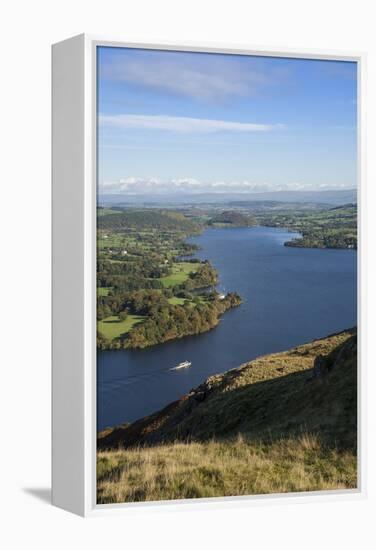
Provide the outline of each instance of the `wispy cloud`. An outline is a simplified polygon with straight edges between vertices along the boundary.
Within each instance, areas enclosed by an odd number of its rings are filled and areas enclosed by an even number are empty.
[[[112,127],[128,129],[145,129],[171,131],[183,133],[210,133],[227,131],[234,132],[261,132],[270,131],[274,129],[282,128],[283,124],[263,124],[220,120],[185,117],[179,117],[164,115],[145,115],[120,114],[116,115],[99,115],[99,125],[103,127]]]
[[[252,193],[278,191],[303,191],[336,190],[347,189],[348,185],[343,184],[333,185],[321,185],[307,184],[299,182],[294,182],[282,184],[274,184],[266,182],[238,181],[221,181],[205,182],[192,178],[181,178],[165,180],[157,178],[150,178],[128,177],[115,182],[104,182],[99,187],[100,194],[148,195],[175,195],[210,193],[220,194],[229,193],[240,193],[245,194]]]
[[[179,52],[137,51],[137,53],[124,49],[115,56],[107,63],[100,66],[100,78],[130,84],[141,86],[180,96],[201,100],[211,100],[220,101],[235,96],[250,96],[258,93],[267,86],[280,83],[286,76],[286,71],[270,65],[266,67],[265,60],[254,58],[245,58],[241,60],[235,56],[185,53]]]

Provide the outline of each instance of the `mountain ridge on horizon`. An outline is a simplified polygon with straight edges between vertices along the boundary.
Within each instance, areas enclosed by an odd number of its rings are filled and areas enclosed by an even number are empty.
[[[171,194],[160,194],[156,195],[148,194],[98,194],[98,205],[102,206],[128,204],[142,205],[143,204],[192,204],[205,202],[208,203],[226,203],[230,201],[238,201],[242,202],[261,201],[297,202],[302,203],[306,202],[321,203],[325,203],[335,205],[357,202],[357,188],[350,188],[343,190],[293,191],[276,191],[245,193],[187,193],[176,196]]]

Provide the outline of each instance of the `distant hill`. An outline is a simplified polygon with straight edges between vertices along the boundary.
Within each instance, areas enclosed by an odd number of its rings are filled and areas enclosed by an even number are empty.
[[[212,217],[209,223],[211,225],[216,225],[216,224],[233,226],[240,227],[245,227],[252,226],[256,224],[255,220],[248,215],[238,211],[230,210],[226,210]]]
[[[99,215],[97,222],[99,229],[106,229],[116,231],[128,229],[140,230],[151,229],[179,231],[191,233],[197,232],[200,228],[197,224],[180,213],[172,211],[152,209],[146,210],[128,210],[117,213],[112,210],[111,213],[103,214]]]
[[[232,201],[228,202],[228,206],[232,208],[238,208],[245,209],[253,213],[262,211],[285,210],[283,211],[292,210],[320,210],[329,209],[333,207],[331,203],[315,202],[292,202],[288,201],[256,200],[249,200],[245,201]]]
[[[357,202],[357,193],[356,189],[348,189],[346,190],[306,191],[286,191],[255,193],[206,193],[171,195],[173,194],[137,195],[111,194],[103,194],[99,196],[98,201],[99,205],[103,206],[116,205],[141,205],[145,206],[162,205],[195,204],[224,204],[235,201],[243,203],[248,201],[275,201],[304,203],[302,202],[321,203],[335,205]]]
[[[265,356],[220,375],[212,376],[180,399],[154,414],[127,425],[105,430],[98,435],[98,493],[100,502],[106,502],[246,494],[356,487],[357,395],[357,357],[356,328],[282,352]]]
[[[355,203],[348,203],[346,204],[341,205],[334,207],[333,207],[329,210],[356,210],[357,208],[357,204]]]

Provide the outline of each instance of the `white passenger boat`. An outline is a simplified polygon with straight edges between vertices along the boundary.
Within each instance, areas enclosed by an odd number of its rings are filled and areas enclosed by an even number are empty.
[[[189,361],[185,361],[172,368],[169,369],[172,371],[188,368],[190,367],[192,363]]]

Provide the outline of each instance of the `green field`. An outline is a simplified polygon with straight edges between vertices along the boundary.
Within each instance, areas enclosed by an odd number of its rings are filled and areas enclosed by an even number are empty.
[[[104,319],[98,322],[98,329],[107,339],[112,340],[121,336],[129,332],[130,329],[135,325],[143,321],[145,317],[138,315],[132,315],[130,314],[125,320],[121,321],[118,316],[111,316]]]
[[[98,235],[97,244],[98,248],[101,249],[108,247],[111,248],[119,248],[123,246],[124,246],[124,238],[120,235],[112,233],[111,234],[107,233],[105,233],[101,235]]]
[[[109,291],[113,288],[111,287],[106,287],[108,288],[102,287],[98,287],[97,290],[97,296],[108,296]]]
[[[182,283],[187,279],[190,273],[194,273],[199,269],[200,265],[199,263],[195,264],[196,263],[185,262],[181,262],[173,265],[172,274],[165,277],[159,279],[166,288],[169,288]]]
[[[173,297],[168,299],[168,302],[172,305],[184,305],[184,304],[186,300],[183,298],[175,297],[175,296]]]

